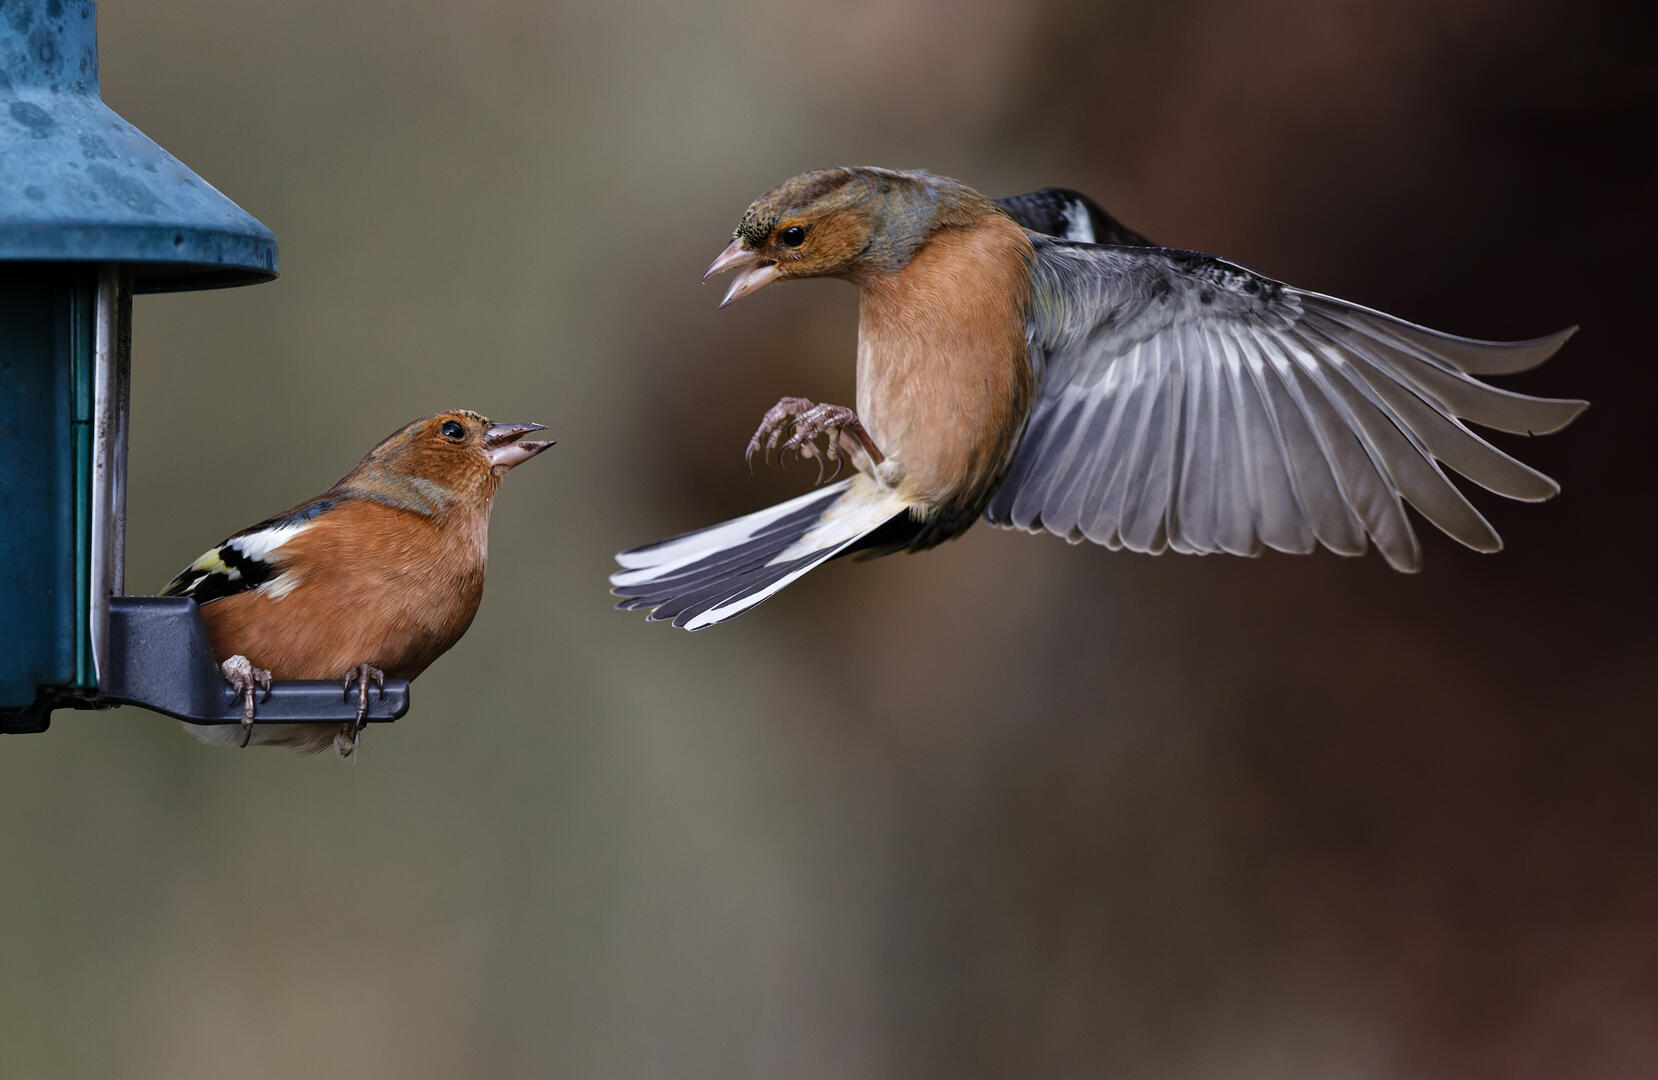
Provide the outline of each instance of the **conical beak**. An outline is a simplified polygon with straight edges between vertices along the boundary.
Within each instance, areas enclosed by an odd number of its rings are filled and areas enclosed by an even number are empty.
[[[545,426],[533,423],[497,423],[489,426],[485,433],[484,447],[496,472],[503,472],[531,458],[553,445],[554,441],[523,441],[523,436],[532,432],[545,430]]]
[[[713,261],[703,276],[704,283],[710,277],[728,270],[740,270],[721,302],[721,308],[751,294],[780,277],[780,270],[776,263],[762,258],[755,252],[744,247],[741,238],[737,238]]]

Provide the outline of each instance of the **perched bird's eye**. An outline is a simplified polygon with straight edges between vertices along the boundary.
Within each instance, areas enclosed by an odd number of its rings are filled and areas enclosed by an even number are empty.
[[[447,438],[459,442],[465,437],[465,427],[457,421],[450,420],[444,422],[440,427],[440,433]]]
[[[790,247],[797,247],[804,241],[807,231],[805,226],[795,225],[782,231],[779,236],[782,243]]]

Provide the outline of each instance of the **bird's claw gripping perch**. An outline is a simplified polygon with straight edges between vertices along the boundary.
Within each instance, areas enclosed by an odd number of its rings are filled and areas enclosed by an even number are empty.
[[[752,471],[752,458],[756,452],[763,452],[763,460],[769,465],[772,451],[777,450],[781,462],[783,452],[792,451],[800,456],[817,459],[820,483],[824,478],[823,465],[826,460],[836,466],[828,478],[837,477],[847,457],[862,467],[857,459],[865,457],[871,469],[878,466],[886,459],[853,410],[843,405],[816,404],[804,398],[784,397],[766,413],[747,446],[745,460]],[[820,435],[824,440],[821,448],[816,441]]]
[[[363,663],[346,671],[342,681],[343,690],[348,701],[353,687],[357,687],[357,712],[355,720],[345,724],[335,738],[335,745],[342,756],[348,756],[354,751],[362,730],[366,724],[366,714],[368,710],[369,684],[374,683],[378,689],[379,700],[384,700],[385,673],[370,663]]]
[[[378,689],[379,700],[384,700],[385,673],[367,662],[348,670],[343,679],[343,689],[348,698],[354,684],[358,689],[358,708],[354,727],[359,731],[365,726],[368,707],[369,683],[373,682]]]
[[[254,691],[256,687],[264,691],[263,700],[268,700],[272,683],[272,674],[269,670],[257,668],[244,656],[237,654],[227,659],[220,666],[222,676],[231,687],[233,696],[242,696],[243,703],[241,724],[244,729],[240,745],[243,749],[249,745],[255,713]]]

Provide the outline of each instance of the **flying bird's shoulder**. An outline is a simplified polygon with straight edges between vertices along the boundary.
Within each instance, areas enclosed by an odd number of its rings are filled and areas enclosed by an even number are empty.
[[[1028,230],[1066,240],[1092,244],[1155,247],[1152,241],[1123,225],[1087,196],[1071,189],[1051,187],[994,200],[995,205]]]

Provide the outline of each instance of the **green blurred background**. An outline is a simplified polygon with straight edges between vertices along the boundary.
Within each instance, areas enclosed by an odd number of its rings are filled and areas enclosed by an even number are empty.
[[[496,505],[487,598],[470,634],[417,683],[407,719],[371,730],[352,761],[206,747],[149,713],[57,714],[51,732],[0,746],[0,1077],[1637,1077],[1658,1062],[1658,733],[1653,726],[1651,312],[1658,65],[1651,24],[1613,4],[852,0],[838,4],[150,2],[100,11],[104,99],[277,232],[283,276],[270,286],[137,301],[128,588],[153,591],[212,541],[324,488],[401,422],[448,406],[548,424],[560,446],[510,477]],[[805,168],[857,163],[931,168],[999,195],[1057,183],[1087,190],[1135,229],[1457,333],[1510,339],[1584,325],[1556,361],[1506,385],[1596,402],[1566,434],[1499,442],[1563,481],[1564,496],[1537,507],[1477,496],[1510,548],[1483,558],[1425,529],[1426,572],[1399,577],[1376,557],[1148,558],[982,528],[925,556],[829,566],[737,622],[693,637],[608,608],[610,553],[803,491],[811,466],[749,477],[740,451],[760,413],[783,393],[850,403],[856,293],[837,282],[782,287],[725,312],[696,280],[754,194]]]

